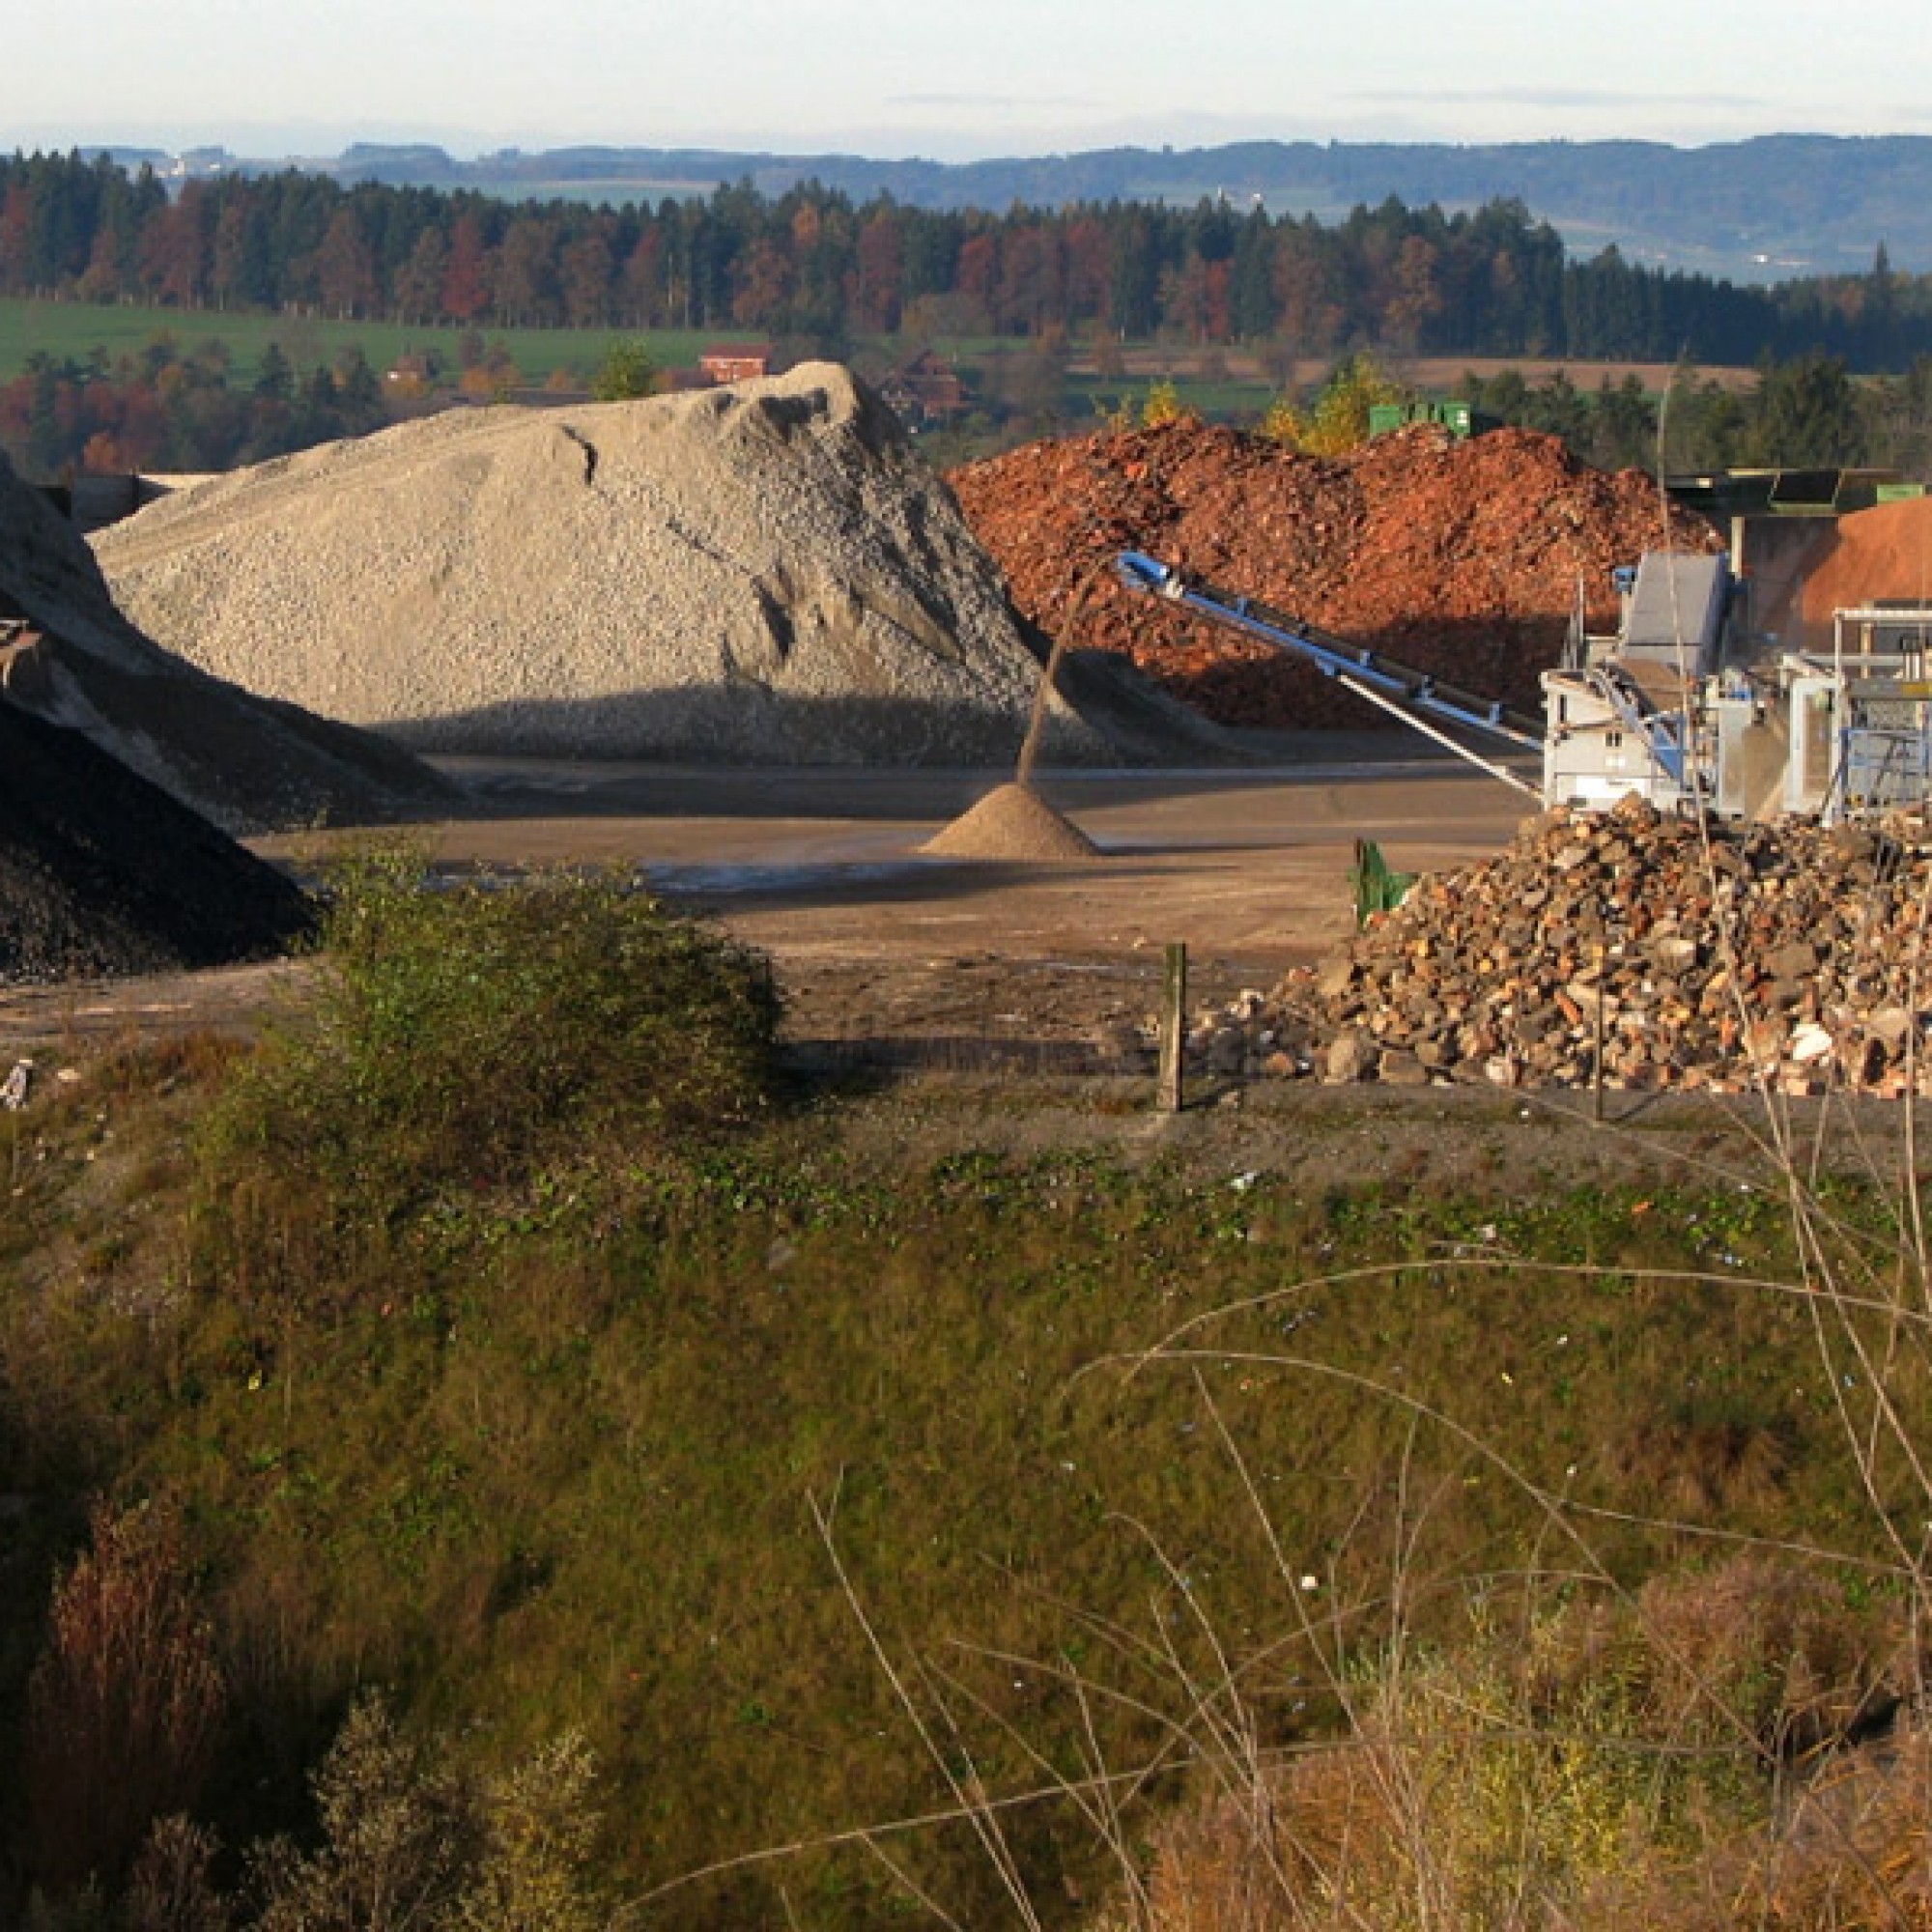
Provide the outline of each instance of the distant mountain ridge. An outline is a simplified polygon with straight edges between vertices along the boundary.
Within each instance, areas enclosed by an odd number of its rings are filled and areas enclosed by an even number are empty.
[[[955,163],[704,149],[590,146],[497,153],[461,161],[433,144],[354,146],[333,159],[299,162],[343,180],[469,188],[498,195],[624,200],[704,193],[744,180],[770,196],[811,179],[864,201],[885,192],[912,206],[940,209],[1142,200],[1190,205],[1205,196],[1328,220],[1387,198],[1454,210],[1513,198],[1559,230],[1573,254],[1589,256],[1613,243],[1634,260],[1744,281],[1869,270],[1881,242],[1897,270],[1932,272],[1932,137],[1776,134],[1688,150],[1645,141],[1541,142],[1476,146],[1256,141],[1198,149],[1114,148],[1067,155]]]

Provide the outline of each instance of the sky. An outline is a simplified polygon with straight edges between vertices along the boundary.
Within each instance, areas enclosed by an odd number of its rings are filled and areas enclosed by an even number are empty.
[[[1839,11],[1806,0],[1687,6],[1680,0],[92,0],[80,11],[26,4],[9,32],[0,151],[99,144],[220,145],[245,156],[327,156],[354,140],[434,140],[458,155],[588,142],[964,159],[1131,145],[1192,147],[1257,138],[1475,142],[1640,137],[1689,147],[1774,132],[1932,133],[1932,96],[1919,87],[1932,36],[1926,0],[1864,0]]]

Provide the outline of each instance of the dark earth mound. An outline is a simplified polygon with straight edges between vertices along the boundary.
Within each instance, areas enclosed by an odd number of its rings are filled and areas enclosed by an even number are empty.
[[[308,899],[291,880],[80,735],[0,702],[0,984],[207,967],[272,954],[308,931],[314,919]]]

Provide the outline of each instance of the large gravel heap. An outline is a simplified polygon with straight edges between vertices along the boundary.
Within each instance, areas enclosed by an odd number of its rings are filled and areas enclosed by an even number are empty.
[[[1932,1093],[1932,972],[1921,923],[1932,884],[1932,845],[1918,827],[1827,829],[1796,819],[1707,833],[1633,799],[1599,816],[1559,810],[1529,822],[1508,852],[1485,865],[1422,879],[1406,901],[1319,968],[1291,974],[1269,996],[1202,1019],[1191,1041],[1197,1059],[1220,1070],[1409,1085],[1472,1082],[1513,1087],[1591,1086],[1602,1037],[1604,1084],[1611,1089],[1817,1092]]]
[[[1124,653],[1163,686],[1221,724],[1285,727],[1382,724],[1385,718],[1301,661],[1181,616],[1115,583],[1106,566],[1119,550],[1136,550],[1470,690],[1541,715],[1540,671],[1557,662],[1580,584],[1596,629],[1615,628],[1612,568],[1658,549],[1717,550],[1721,539],[1701,518],[1661,506],[1655,484],[1634,470],[1610,475],[1579,462],[1553,437],[1506,429],[1461,441],[1429,425],[1384,436],[1334,461],[1299,454],[1260,437],[1186,419],[1150,430],[1037,443],[952,473],[966,519],[1007,575],[1021,611],[1050,636],[1072,620],[1073,643]]]
[[[38,639],[0,646],[0,697],[16,709],[81,733],[106,754],[229,830],[247,831],[318,822],[371,822],[447,795],[441,780],[395,748],[227,685],[156,645],[117,610],[87,544],[0,456],[0,618],[27,621]]]
[[[1041,668],[1020,636],[999,577],[888,409],[838,366],[816,362],[779,378],[705,392],[575,409],[457,411],[208,482],[100,534],[97,549],[118,598],[156,636],[221,675],[423,748],[476,752],[691,757],[747,762],[964,763],[1009,760],[1019,747]],[[1098,736],[1058,705],[1049,756],[1103,755]]]

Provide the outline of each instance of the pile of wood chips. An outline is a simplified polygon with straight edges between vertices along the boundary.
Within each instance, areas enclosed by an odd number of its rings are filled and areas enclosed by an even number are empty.
[[[1070,624],[1069,645],[1124,652],[1164,687],[1220,724],[1272,728],[1370,727],[1386,720],[1304,662],[1182,616],[1113,581],[1111,558],[1132,549],[1479,694],[1540,712],[1540,671],[1557,662],[1581,585],[1592,629],[1613,631],[1618,609],[1610,572],[1656,549],[1718,550],[1722,542],[1708,523],[1662,499],[1654,482],[1636,470],[1608,475],[1578,462],[1556,438],[1507,429],[1461,441],[1432,425],[1402,430],[1333,461],[1300,455],[1259,436],[1184,419],[1153,429],[1036,443],[952,473],[949,479],[975,533],[1003,569],[1021,612],[1052,637]]]

